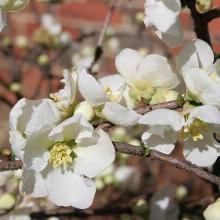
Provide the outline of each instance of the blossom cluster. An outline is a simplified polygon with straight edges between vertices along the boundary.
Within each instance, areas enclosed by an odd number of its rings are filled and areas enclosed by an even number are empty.
[[[173,150],[177,141],[184,142],[183,153],[185,159],[193,164],[203,167],[212,166],[220,154],[220,67],[219,60],[215,61],[212,49],[205,41],[197,39],[184,43],[176,59],[175,67],[170,62],[164,55],[150,54],[143,56],[137,51],[129,48],[124,49],[115,57],[116,74],[110,74],[98,78],[93,75],[84,67],[79,67],[71,71],[63,70],[63,77],[64,88],[50,95],[50,98],[34,101],[23,98],[12,109],[10,115],[10,143],[15,156],[23,162],[22,192],[30,194],[34,197],[47,197],[56,204],[60,206],[71,206],[83,209],[89,207],[92,203],[96,189],[94,178],[99,175],[111,165],[115,158],[115,151],[114,146],[108,134],[100,128],[93,126],[93,122],[101,119],[116,125],[132,129],[141,128],[141,139],[144,147],[156,150],[169,155]],[[182,44],[183,39],[179,17],[181,6],[180,1],[147,0],[145,9],[146,15],[144,19],[146,26],[153,25],[157,29],[156,33],[168,46],[173,47]],[[159,109],[140,115],[136,110],[140,105],[144,106],[179,100],[184,103],[182,110],[178,111],[167,109]],[[47,17],[44,25],[52,27],[51,33],[60,33],[60,26]],[[166,15],[166,19],[158,19],[162,14]],[[78,97],[79,92],[82,99]]]

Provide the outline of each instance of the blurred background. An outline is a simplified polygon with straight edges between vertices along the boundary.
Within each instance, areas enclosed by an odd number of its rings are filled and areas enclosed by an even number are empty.
[[[23,97],[30,99],[38,99],[48,97],[50,93],[57,91],[62,85],[61,81],[63,68],[71,69],[75,67],[90,67],[93,61],[98,38],[102,29],[105,18],[113,1],[109,0],[74,0],[61,1],[57,0],[45,1],[31,0],[28,6],[20,12],[14,13],[8,13],[8,24],[0,36],[0,136],[1,158],[10,157],[10,147],[8,139],[8,118],[10,110],[17,100]],[[165,188],[171,186],[175,189],[175,193],[172,197],[172,208],[168,211],[171,213],[178,210],[180,219],[202,219],[202,209],[215,198],[216,189],[211,185],[196,177],[162,163],[123,155],[119,155],[118,159],[115,165],[99,178],[97,178],[98,193],[95,199],[92,209],[98,209],[104,207],[123,206],[121,212],[117,213],[116,209],[110,209],[108,215],[87,217],[89,219],[148,219],[150,203],[155,192],[170,192]],[[121,49],[129,47],[137,50],[142,54],[156,53],[167,56],[173,63],[179,48],[170,49],[158,39],[151,28],[147,30],[143,23],[145,0],[120,0],[115,10],[103,44],[103,55],[91,69],[100,76],[116,72],[114,61],[115,57]],[[34,212],[32,219],[49,219],[41,213],[37,213],[55,209],[54,205],[48,203],[44,200],[34,200],[18,195],[18,180],[20,176],[19,171],[5,173],[0,178],[0,209],[2,213],[1,219],[15,219],[8,211],[15,207],[30,208],[29,211],[20,211],[21,220],[27,217],[24,213]],[[138,139],[123,128],[115,128],[110,132],[114,140],[140,145]],[[220,19],[214,19],[209,25],[213,48],[216,53],[220,53]],[[184,9],[181,15],[182,26],[184,30],[184,37],[186,41],[194,38],[193,23],[188,10]],[[82,215],[77,217],[61,215],[58,219],[81,219]],[[220,6],[220,0],[214,0],[213,7]],[[9,192],[10,197],[2,197]],[[1,207],[9,202],[8,207]],[[71,211],[74,209],[65,209],[64,211]],[[174,154],[178,155],[178,148]],[[124,184],[118,184],[121,180]]]

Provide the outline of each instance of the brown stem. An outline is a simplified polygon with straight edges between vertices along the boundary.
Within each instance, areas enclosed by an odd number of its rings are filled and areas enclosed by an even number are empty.
[[[105,18],[104,24],[98,39],[96,48],[95,50],[94,59],[90,67],[89,68],[89,72],[91,72],[94,66],[101,57],[103,53],[103,45],[106,34],[107,31],[111,21],[112,16],[117,4],[118,0],[114,0],[114,1],[111,7],[110,7],[108,12]]]
[[[170,101],[168,102],[167,102],[151,105],[140,106],[134,110],[137,112],[137,113],[142,115],[148,112],[158,109],[162,108],[165,109],[169,109],[174,110],[182,107],[183,106],[182,103],[180,103],[176,101]]]
[[[216,8],[211,10],[210,11],[205,13],[204,15],[203,13],[204,17],[204,18],[207,23],[212,21],[212,20],[220,17],[220,8]]]
[[[179,169],[184,170],[191,174],[193,174],[207,181],[220,186],[220,177],[214,175],[196,166],[191,164],[188,162],[181,160],[179,160],[169,155],[164,154],[154,150],[151,150],[150,155],[145,155],[145,151],[144,148],[142,148],[128,144],[120,143],[113,142],[116,150],[117,151],[121,153],[129,154],[133,155],[142,156],[146,156],[150,158],[148,159],[154,160],[158,160],[169,163],[170,164]]]
[[[217,185],[220,186],[220,177],[214,175],[196,166],[191,164],[188,162],[181,160],[179,160],[169,155],[164,154],[154,150],[151,150],[149,155],[147,154],[146,156],[146,152],[145,149],[147,148],[143,148],[123,143],[113,142],[116,151],[120,153],[129,154],[143,157],[147,157],[152,160],[158,160],[164,162],[166,162],[175,167],[182,170],[186,171],[191,174],[193,174],[207,181]],[[0,171],[13,170],[18,169],[22,167],[22,162],[20,161],[4,161],[0,162]]]
[[[205,16],[204,14],[200,14],[196,9],[195,4],[195,0],[185,0],[185,2],[187,6],[190,10],[191,11],[191,15],[194,21],[194,28],[196,35],[198,38],[203,40],[209,44],[211,47],[211,42],[209,34],[208,26],[208,22],[206,21]]]

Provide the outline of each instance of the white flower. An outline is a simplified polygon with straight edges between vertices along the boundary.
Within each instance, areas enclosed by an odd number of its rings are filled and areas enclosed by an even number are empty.
[[[81,115],[74,115],[56,126],[48,127],[42,129],[34,133],[29,137],[25,148],[23,161],[24,165],[24,172],[22,190],[26,193],[31,194],[35,197],[42,197],[46,196],[57,205],[62,206],[71,206],[82,209],[90,206],[93,200],[95,192],[95,184],[91,179],[105,170],[113,161],[115,157],[115,152],[114,147],[108,135],[101,129],[94,130],[91,124]]]
[[[49,33],[56,36],[60,34],[61,34],[62,28],[61,24],[57,22],[53,16],[49,14],[45,14],[41,17],[41,21],[43,26],[46,30],[48,30]]]
[[[117,70],[125,80],[130,89],[129,93],[131,97],[132,97],[138,101],[141,101],[142,97],[146,102],[149,102],[155,92],[156,88],[160,88],[169,89],[175,88],[179,83],[179,81],[176,75],[173,71],[168,61],[165,57],[155,54],[151,54],[143,57],[135,50],[126,48],[128,49],[121,50],[120,54],[116,57],[115,62]]]
[[[145,132],[144,132],[142,136],[142,140],[146,147],[149,147],[150,149],[154,149],[166,154],[170,154],[174,148],[175,146],[176,140],[177,142],[178,133],[182,128],[184,125],[184,118],[178,112],[167,109],[157,109],[142,116],[139,121],[140,124],[148,125],[149,129]]]
[[[180,0],[146,0],[145,7],[145,15],[144,22],[147,28],[151,25],[155,26],[157,30],[156,32],[157,36],[161,39],[170,47],[176,47],[180,45],[182,43],[183,39],[183,35],[180,22],[179,20],[179,16],[181,9],[181,4]]]
[[[9,120],[10,132],[10,141],[12,149],[15,154],[19,159],[23,159],[23,149],[26,143],[26,138],[34,132],[46,126],[51,124],[55,124],[59,122],[61,118],[61,116],[55,105],[53,101],[49,99],[45,99],[37,101],[32,101],[24,98],[19,100],[16,104],[12,109],[10,113]]]
[[[201,40],[197,39],[184,46],[177,58],[177,66],[179,70],[182,74],[184,80],[190,96],[196,101],[198,101],[204,104],[213,105],[220,108],[220,62],[218,59],[213,65],[214,59],[214,54],[210,46],[205,42]]]
[[[12,12],[21,10],[28,4],[29,0],[0,0],[0,31],[2,31],[2,30],[5,26],[7,21],[6,20],[7,16],[6,11]]]
[[[157,219],[160,220],[178,220],[179,209],[176,203],[173,201],[175,196],[175,187],[171,186],[167,186],[169,187],[166,187],[162,190],[156,193],[152,198],[150,204],[150,218],[148,219],[153,220]]]
[[[218,198],[215,202],[209,205],[205,210],[203,214],[205,218],[205,220],[219,220],[220,218],[220,198]]]
[[[125,82],[123,78],[119,75],[115,74],[116,75],[110,75],[100,78],[98,82],[94,77],[87,73],[88,72],[84,69],[79,73],[78,80],[78,86],[81,94],[86,101],[92,106],[96,108],[96,113],[103,116],[110,121],[115,124],[125,126],[130,126],[136,124],[140,116],[134,111],[123,106],[120,103],[123,97],[123,92],[125,88]]]
[[[220,154],[220,144],[218,143],[220,131],[219,127],[220,123],[220,111],[213,106],[205,105],[194,108],[189,114],[185,115],[186,121],[180,113],[171,110],[165,109],[160,109],[144,114],[139,121],[140,124],[145,124],[149,126],[149,128],[142,136],[142,140],[145,145],[151,149],[155,149],[163,153],[169,154],[173,151],[174,145],[177,140],[178,134],[183,127],[184,150],[183,148],[184,157],[189,161],[198,166],[207,167],[213,165],[217,158]]]
[[[206,105],[194,108],[190,113],[186,121],[186,124],[184,128],[184,148],[183,152],[186,159],[194,164],[199,166],[206,167],[213,165],[217,158],[220,154],[220,145],[217,141],[218,136],[220,131],[218,126],[220,125],[220,111],[216,108],[212,106]]]
[[[71,74],[68,70],[64,70],[63,73],[64,77],[65,78],[60,81],[63,82],[65,84],[64,88],[60,90],[56,93],[50,94],[51,98],[53,99],[56,104],[57,108],[61,111],[64,116],[66,116],[70,114],[73,109],[73,105],[75,100],[77,89],[77,74],[73,71]]]

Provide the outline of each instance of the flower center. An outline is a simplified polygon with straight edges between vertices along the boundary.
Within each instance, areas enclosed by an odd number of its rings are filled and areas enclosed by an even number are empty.
[[[208,128],[208,124],[205,122],[201,120],[196,118],[191,124],[184,127],[184,132],[185,136],[190,136],[188,135],[192,136],[193,140],[195,141],[202,140],[204,138],[203,133],[205,130],[206,132]]]
[[[56,168],[60,166],[67,166],[67,165],[72,163],[74,159],[75,157],[76,159],[76,155],[73,150],[74,150],[75,146],[76,148],[76,144],[74,141],[71,141],[67,142],[58,142],[54,144],[50,150],[50,161],[52,164],[54,168]]]
[[[155,92],[155,90],[148,81],[144,80],[136,80],[134,83],[132,88],[130,89],[129,94],[132,98],[138,101],[141,101],[142,98],[146,101],[148,102],[151,98]]]
[[[118,95],[113,95],[113,93],[112,89],[108,86],[104,86],[104,88],[103,88],[105,93],[106,93],[107,96],[110,101],[115,102],[119,102],[120,98],[120,96]]]

